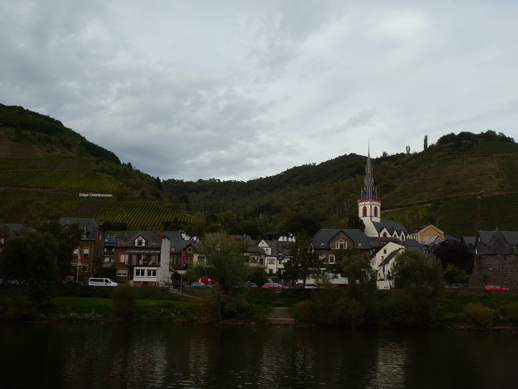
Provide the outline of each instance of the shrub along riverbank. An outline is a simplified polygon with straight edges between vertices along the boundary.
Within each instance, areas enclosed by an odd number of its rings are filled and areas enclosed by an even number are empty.
[[[186,289],[185,294],[173,293],[165,289],[120,287],[114,288],[62,287],[49,304],[38,309],[32,306],[26,296],[23,287],[3,287],[0,291],[0,320],[95,322],[122,322],[202,325],[224,324],[231,325],[264,325],[273,306],[283,306],[288,307],[299,325],[329,326],[350,328],[358,327],[428,328],[511,329],[518,327],[518,294],[505,291],[446,290],[433,305],[418,300],[404,290],[378,291],[362,299],[351,298],[346,290],[332,289],[306,290],[305,299],[300,301],[301,291],[296,289],[288,289],[279,293],[261,289],[252,289],[244,291],[246,300],[245,308],[222,320],[218,320],[214,310],[215,289],[198,290]]]

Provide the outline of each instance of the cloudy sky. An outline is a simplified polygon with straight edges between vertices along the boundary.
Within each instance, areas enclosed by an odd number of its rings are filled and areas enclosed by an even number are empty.
[[[388,152],[422,151],[425,134],[430,145],[444,134],[463,131],[479,132],[491,129],[518,139],[518,2],[511,0],[401,1],[371,0],[87,0],[0,0],[0,103],[20,106],[54,117],[89,140],[117,154],[121,160],[154,177],[193,180],[209,178],[244,180],[274,175],[295,166],[322,162],[350,152],[366,156],[369,143],[372,157]]]

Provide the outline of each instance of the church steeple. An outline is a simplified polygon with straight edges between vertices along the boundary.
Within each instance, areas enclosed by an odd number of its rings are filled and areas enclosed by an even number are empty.
[[[361,191],[360,198],[358,201],[358,215],[365,223],[369,222],[381,222],[381,200],[378,199],[377,191],[374,184],[373,172],[370,154],[370,147],[369,147],[365,172],[364,185]]]
[[[377,193],[376,189],[374,185],[374,180],[371,161],[370,156],[370,147],[369,147],[366,167],[365,171],[364,184],[363,189],[361,193],[361,199],[377,199]]]

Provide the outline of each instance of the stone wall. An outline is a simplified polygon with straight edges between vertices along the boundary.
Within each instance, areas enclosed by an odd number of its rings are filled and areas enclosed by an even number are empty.
[[[474,261],[474,267],[472,275],[470,276],[469,283],[470,288],[482,288],[486,285],[490,284],[495,285],[499,285],[510,288],[518,288],[518,255],[507,255],[499,254],[497,255],[485,255],[475,256]]]

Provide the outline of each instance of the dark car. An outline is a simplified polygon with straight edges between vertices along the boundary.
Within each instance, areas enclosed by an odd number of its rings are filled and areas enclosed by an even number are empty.
[[[190,285],[191,287],[196,288],[204,288],[207,286],[202,282],[192,282]]]

